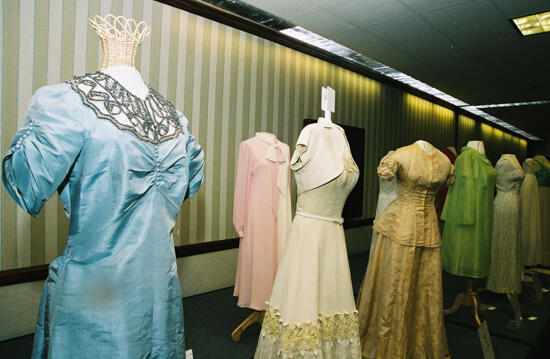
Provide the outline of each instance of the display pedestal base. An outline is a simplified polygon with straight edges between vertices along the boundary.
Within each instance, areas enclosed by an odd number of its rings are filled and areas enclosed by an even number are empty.
[[[542,287],[540,279],[537,272],[532,270],[537,268],[525,268],[523,281],[524,287],[532,288],[532,297],[534,301],[539,302],[542,300]]]
[[[538,273],[545,275],[550,276],[550,269],[537,267],[534,267],[530,268],[530,271]]]
[[[506,293],[506,295],[512,307],[514,318],[514,319],[510,321],[506,327],[507,328],[514,331],[519,332],[520,329],[522,324],[523,318],[522,316],[518,298],[517,294]]]
[[[474,317],[477,327],[481,327],[482,323],[480,315],[480,309],[483,314],[486,309],[486,305],[480,304],[479,300],[478,295],[474,288],[474,281],[472,278],[468,278],[468,283],[466,291],[459,294],[456,297],[453,305],[448,309],[444,309],[444,315],[449,315],[455,313],[462,305],[466,306],[471,307],[474,313]]]
[[[242,332],[251,325],[257,322],[261,325],[265,314],[265,311],[256,311],[249,316],[240,324],[237,327],[231,334],[231,338],[233,342],[238,342],[240,341]]]
[[[471,307],[474,315],[474,319],[477,327],[478,334],[483,352],[483,359],[495,359],[494,351],[487,323],[486,321],[481,319],[481,314],[484,315],[488,307],[487,305],[480,303],[478,294],[474,288],[474,279],[468,277],[467,287],[465,291],[457,295],[453,305],[448,309],[444,310],[444,315],[449,315],[455,313],[462,305]]]

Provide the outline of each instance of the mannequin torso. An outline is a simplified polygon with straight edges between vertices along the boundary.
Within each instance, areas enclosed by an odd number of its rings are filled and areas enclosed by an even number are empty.
[[[485,149],[483,141],[470,141],[467,143],[467,147],[473,148],[475,149],[482,154],[485,154]]]
[[[540,162],[544,165],[548,167],[550,167],[550,161],[543,155],[537,155],[533,157],[535,158],[534,159]]]
[[[515,167],[519,169],[522,169],[522,167],[517,158],[514,154],[503,154],[501,157],[501,158],[506,159]]]
[[[426,141],[422,140],[417,140],[416,143],[423,151],[430,155],[434,153],[434,148],[431,144]]]
[[[108,74],[116,80],[125,88],[133,94],[143,100],[146,98],[149,93],[149,87],[145,83],[142,78],[140,73],[134,67],[126,65],[116,65],[101,70],[101,72]]]

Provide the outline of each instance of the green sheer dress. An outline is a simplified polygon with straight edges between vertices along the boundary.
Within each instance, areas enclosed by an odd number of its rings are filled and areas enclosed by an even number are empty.
[[[455,162],[456,170],[456,179],[454,184],[450,187],[442,214],[442,218],[445,222],[441,247],[442,269],[452,274],[474,278],[483,278],[487,276],[489,271],[493,215],[493,203],[495,179],[495,171],[487,157],[475,149],[468,147],[463,147],[460,155]]]

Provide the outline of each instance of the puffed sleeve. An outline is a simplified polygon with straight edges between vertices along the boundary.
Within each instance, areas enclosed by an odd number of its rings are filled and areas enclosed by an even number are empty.
[[[248,207],[248,196],[251,177],[251,170],[252,164],[250,163],[251,159],[249,155],[249,150],[246,141],[240,144],[239,148],[237,168],[237,173],[234,192],[233,217],[233,222],[235,229],[240,237],[244,237],[244,230]]]
[[[183,114],[179,113],[181,123],[187,136],[186,153],[189,165],[189,179],[188,190],[184,199],[190,198],[198,191],[202,183],[203,179],[204,155],[201,146],[197,142],[194,136],[189,132],[188,121]]]
[[[296,148],[290,161],[290,168],[293,170],[297,170],[303,167],[310,159],[306,154],[308,149],[310,137],[311,129],[311,124],[303,128],[300,134],[296,143]]]
[[[377,169],[377,173],[379,177],[385,180],[390,180],[394,178],[398,170],[398,163],[394,158],[393,153],[387,155],[382,158],[379,165]]]
[[[67,84],[59,84],[40,88],[32,98],[28,110],[24,126],[17,131],[3,160],[2,167],[2,179],[7,191],[22,208],[31,215],[37,217],[43,205],[63,183],[80,152],[86,136],[82,120],[86,115],[87,108],[83,106],[79,97]]]
[[[452,185],[455,181],[455,171],[456,169],[454,165],[452,163],[447,177],[446,184],[447,185]]]

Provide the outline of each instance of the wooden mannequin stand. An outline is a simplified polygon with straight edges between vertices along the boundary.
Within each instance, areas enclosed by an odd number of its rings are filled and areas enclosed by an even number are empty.
[[[543,268],[537,267],[532,267],[534,268],[530,268],[531,273],[532,272],[539,273],[545,275],[550,276],[550,269]]]
[[[231,334],[231,338],[233,342],[238,342],[240,341],[242,332],[251,325],[257,322],[261,325],[263,321],[263,319],[265,315],[265,311],[256,311],[250,315],[240,324],[237,327]]]
[[[444,315],[454,314],[462,305],[472,307],[474,314],[474,318],[476,323],[479,328],[482,324],[480,314],[480,304],[477,292],[475,290],[474,285],[474,281],[472,278],[468,278],[467,289],[463,292],[457,295],[453,304],[449,309],[444,310]],[[481,311],[484,315],[486,309],[484,305],[482,305]]]
[[[523,316],[522,316],[518,298],[517,294],[513,293],[506,293],[507,298],[510,303],[512,307],[514,318],[512,321],[510,321],[506,327],[517,332],[520,330],[523,320]]]
[[[462,305],[472,307],[474,314],[474,318],[477,326],[480,327],[482,324],[481,315],[485,316],[487,305],[480,302],[477,292],[474,287],[474,280],[469,277],[466,291],[458,294],[452,306],[448,309],[444,310],[444,315],[454,314]],[[514,318],[507,326],[510,329],[517,331],[520,330],[523,319],[520,308],[517,294],[510,293],[506,293],[507,298],[511,305],[513,310]]]
[[[533,280],[533,282],[535,289],[535,297],[538,302],[542,299],[542,285],[539,276],[539,274],[545,276],[550,276],[550,269],[538,267],[529,267],[531,268],[527,269],[529,276],[531,276]]]
[[[537,302],[540,302],[542,298],[542,287],[540,279],[537,272],[532,270],[538,268],[534,268],[530,267],[524,267],[524,276],[522,281],[525,286],[533,290],[533,294],[532,298]]]

